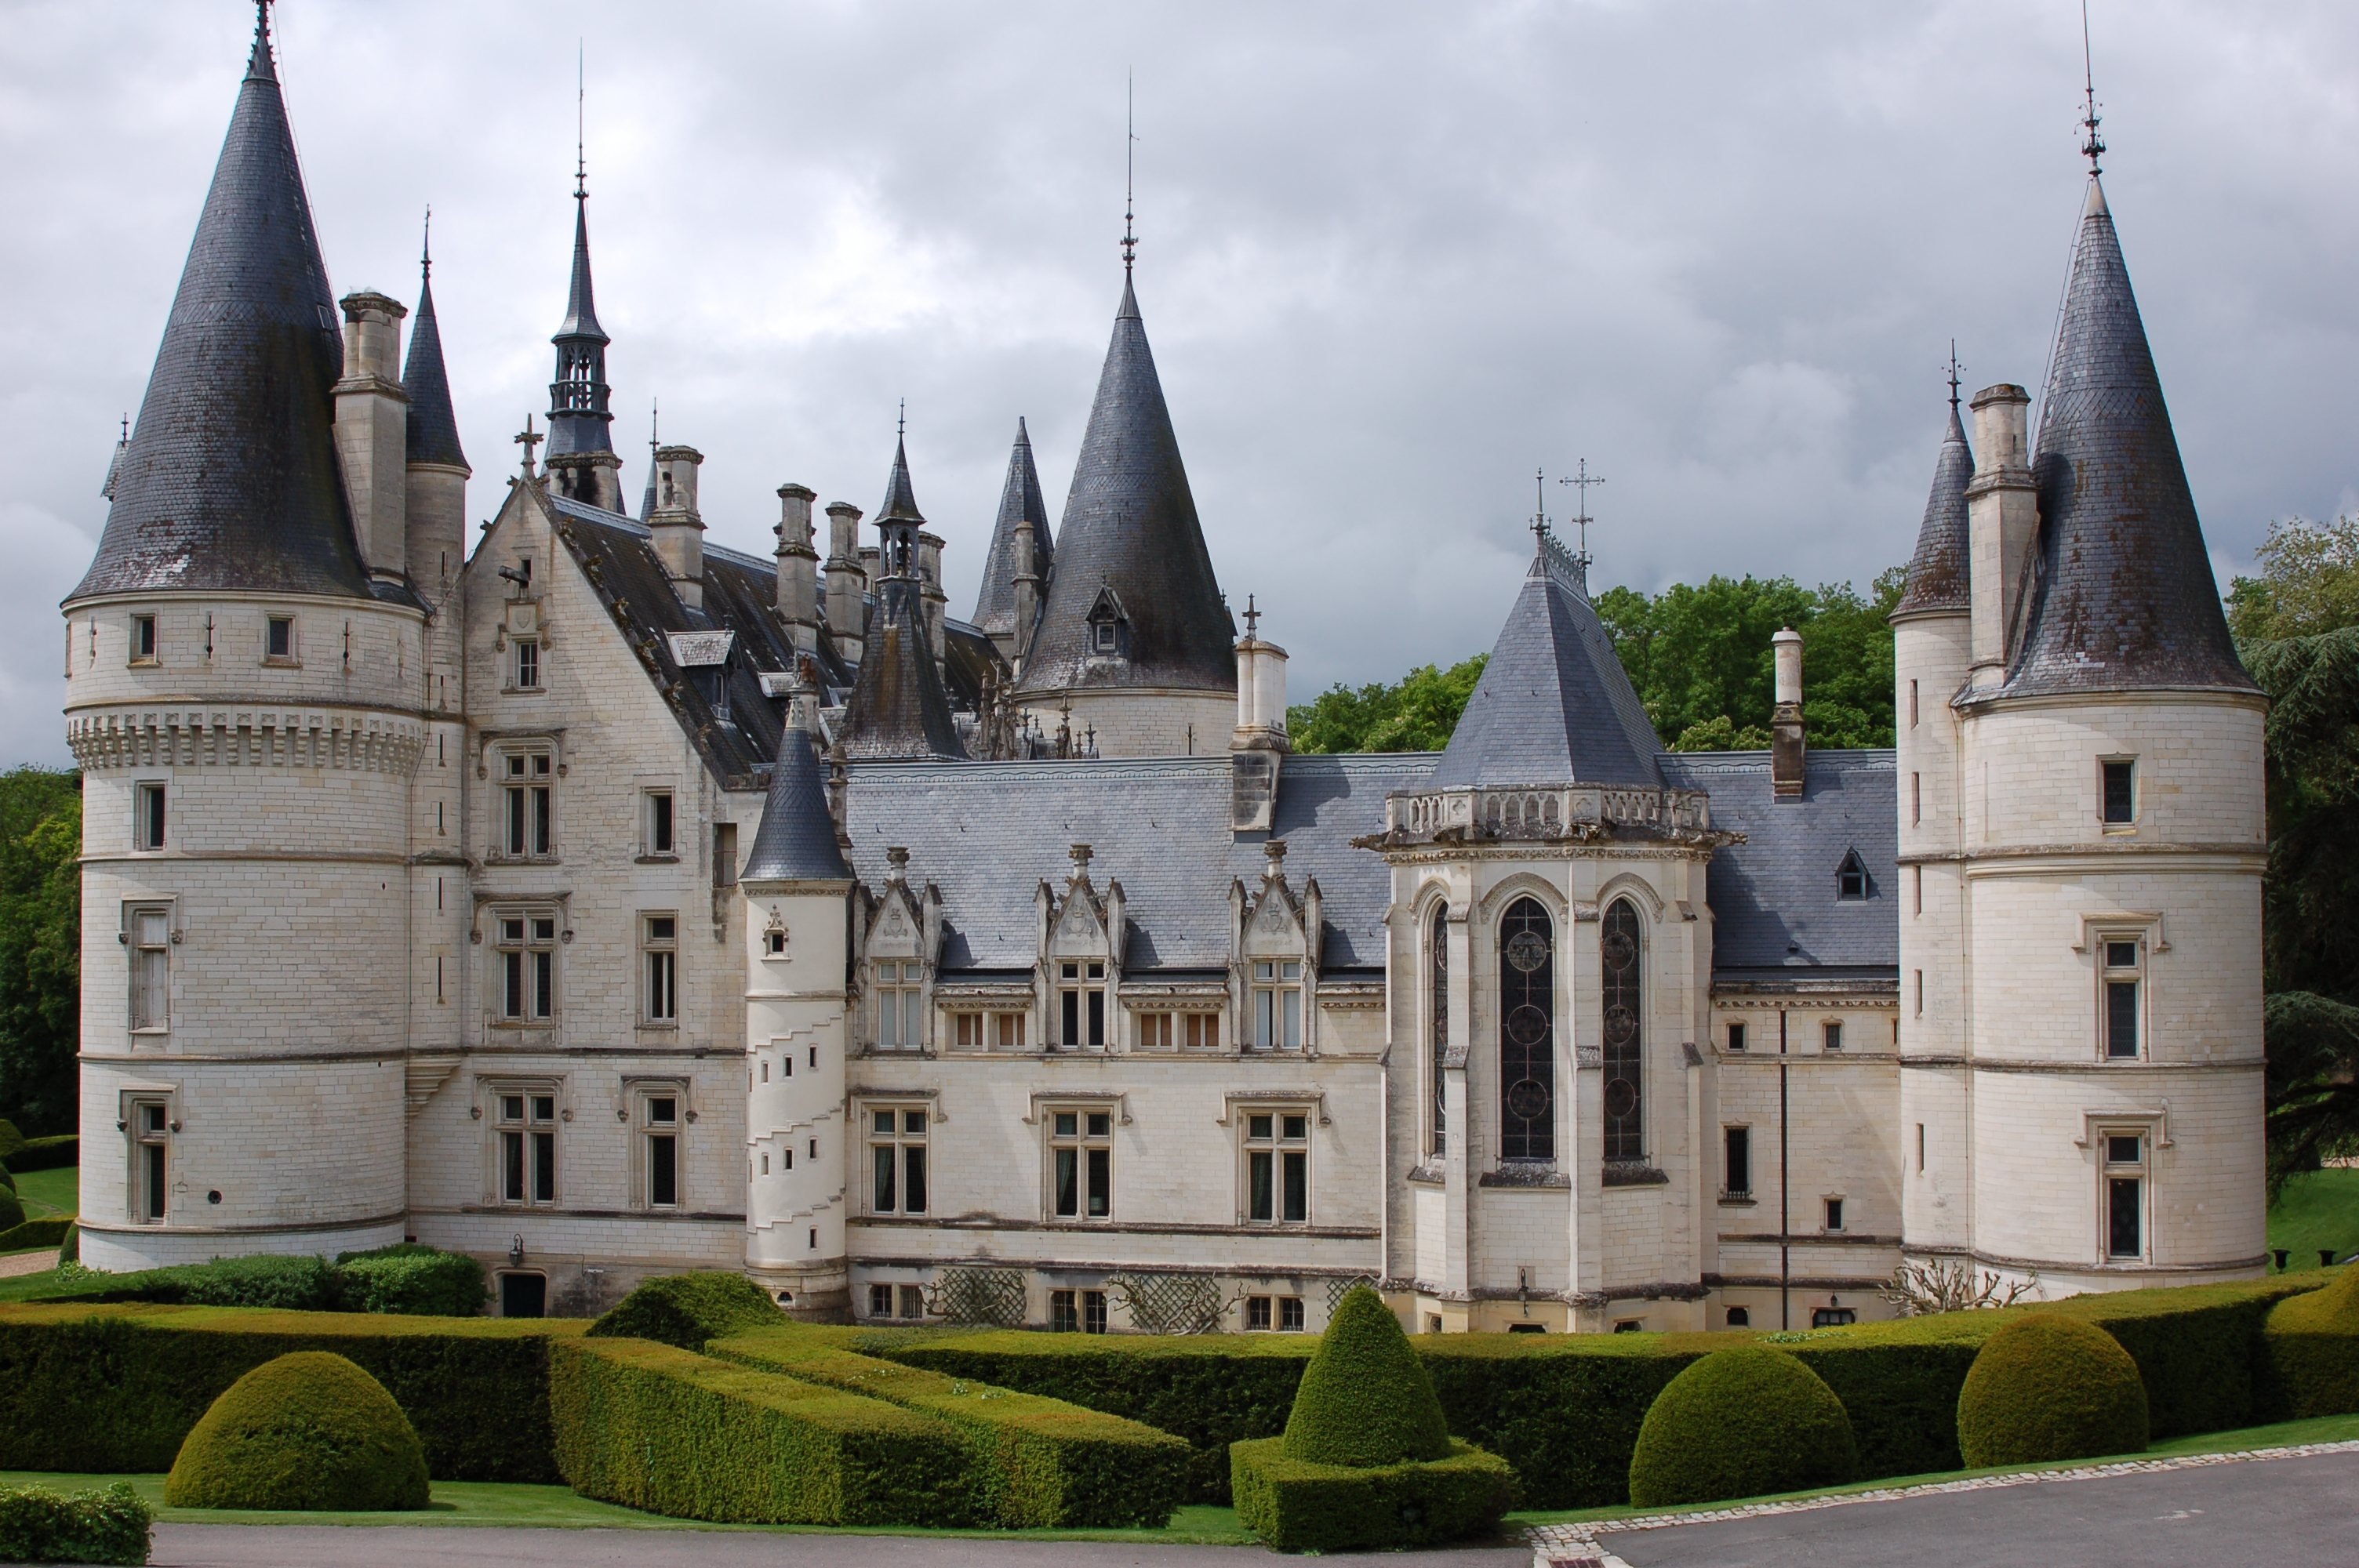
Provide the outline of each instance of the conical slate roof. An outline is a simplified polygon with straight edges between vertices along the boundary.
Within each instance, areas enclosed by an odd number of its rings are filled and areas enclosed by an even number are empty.
[[[766,799],[763,815],[745,863],[739,874],[741,881],[851,881],[853,875],[841,852],[819,760],[808,732],[796,724],[784,730]]]
[[[897,442],[897,453],[888,479],[887,490],[874,524],[881,529],[887,524],[903,523],[922,526],[927,523],[915,501],[906,454],[906,440],[904,437]]]
[[[1966,490],[1973,472],[1973,459],[1953,399],[1914,555],[1908,566],[1906,587],[1895,615],[1938,611],[1963,611],[1970,608],[1970,535]]]
[[[566,319],[550,341],[558,349],[549,418],[548,456],[612,453],[610,389],[606,380],[604,350],[611,341],[596,319],[586,222],[586,191],[576,185],[577,221]],[[616,478],[600,503],[619,510],[624,504]]]
[[[1025,694],[1087,687],[1156,687],[1234,691],[1237,683],[1231,632],[1133,290],[1127,279],[1060,530],[1057,557],[1038,633],[1024,671]],[[1127,657],[1092,656],[1089,613],[1109,588],[1127,619]]]
[[[259,29],[128,449],[114,480],[112,508],[92,568],[71,597],[158,589],[257,589],[357,597],[370,594],[333,447],[332,390],[343,363],[339,325],[266,34]]]
[[[1007,634],[1015,630],[1016,600],[1015,581],[1024,569],[1016,553],[1018,524],[1027,520],[1032,523],[1033,557],[1029,570],[1045,583],[1049,577],[1053,541],[1025,421],[1021,417],[1009,461],[999,510],[984,569],[983,580],[973,623],[987,633]]]
[[[913,574],[911,532],[925,523],[914,499],[904,443],[899,441],[877,522],[885,544],[879,564],[887,574],[877,584],[875,610],[867,633],[862,659],[839,735],[845,755],[855,760],[964,758],[940,675],[929,643],[921,582]]]
[[[1580,570],[1554,539],[1543,535],[1527,579],[1448,746],[1430,777],[1434,786],[1589,784],[1660,787],[1661,744],[1581,582]]]
[[[567,315],[553,341],[572,338],[589,338],[602,344],[611,342],[595,317],[592,270],[586,228],[586,199],[577,190],[577,230],[573,251]]]
[[[422,265],[419,305],[412,318],[411,336],[402,382],[411,400],[408,421],[407,461],[467,467],[460,442],[439,333],[439,324],[430,290],[430,261]]]
[[[2092,178],[2048,384],[2033,465],[2041,519],[2023,633],[2001,696],[2147,688],[2254,689],[2230,639],[2174,434],[2102,186]]]

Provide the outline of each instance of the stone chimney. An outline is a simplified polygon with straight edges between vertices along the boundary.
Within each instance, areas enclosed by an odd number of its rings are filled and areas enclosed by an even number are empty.
[[[865,603],[866,577],[861,566],[857,529],[863,511],[847,502],[835,502],[824,508],[831,524],[831,548],[824,564],[827,621],[834,637],[856,661],[865,632]]]
[[[1233,833],[1267,832],[1272,825],[1282,760],[1291,748],[1286,708],[1286,650],[1257,636],[1259,612],[1249,596],[1245,634],[1235,645],[1238,711],[1232,740]]]
[[[407,572],[408,412],[410,400],[400,381],[400,324],[408,312],[400,303],[380,294],[362,290],[342,299],[345,373],[334,386],[336,445],[357,541],[373,579],[400,582]]]
[[[941,585],[944,540],[923,529],[918,532],[918,574],[922,580],[921,598],[924,602],[929,640],[938,663],[945,661],[945,635],[947,613],[947,595]]]
[[[1009,659],[1016,674],[1020,675],[1032,641],[1038,616],[1039,598],[1043,584],[1032,566],[1038,559],[1035,524],[1027,518],[1017,521],[1016,535],[1018,568],[1014,579],[1014,623]]]
[[[702,608],[702,524],[697,503],[698,474],[702,457],[696,449],[684,446],[664,446],[655,451],[657,503],[647,520],[655,551],[683,602],[692,608]]]
[[[812,503],[816,492],[800,484],[788,482],[777,490],[783,508],[777,530],[776,599],[777,611],[787,627],[793,646],[802,654],[817,652],[820,607],[818,568],[819,557],[813,546]]]
[[[1802,638],[1788,626],[1773,636],[1776,705],[1773,714],[1771,752],[1774,797],[1799,799],[1803,794],[1806,770],[1806,730],[1802,710]]]
[[[1975,473],[1966,491],[1969,515],[1971,688],[1995,687],[2003,679],[2010,655],[2023,587],[2024,565],[2038,527],[2038,497],[2028,459],[2027,427],[2028,395],[2021,385],[2000,383],[1975,395],[1971,403],[1975,423]]]

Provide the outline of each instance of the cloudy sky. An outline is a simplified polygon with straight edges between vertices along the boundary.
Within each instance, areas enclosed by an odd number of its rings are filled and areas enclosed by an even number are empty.
[[[512,4],[282,0],[281,69],[333,285],[415,297],[419,214],[433,204],[437,296],[479,519],[497,507],[526,413],[544,408],[571,236],[577,33],[586,58],[592,237],[628,492],[643,483],[649,398],[660,398],[664,436],[701,449],[710,538],[766,553],[781,481],[875,507],[904,396],[918,498],[944,537],[954,612],[969,609],[1016,417],[1027,416],[1053,514],[1060,508],[1118,295],[1125,73],[1136,75],[1139,295],[1222,585],[1291,651],[1294,697],[1487,648],[1527,551],[1534,475],[1592,466],[1595,580],[1653,588],[1717,571],[1861,582],[1908,554],[1939,437],[1951,337],[1969,384],[2040,382],[2082,191],[2080,14],[2071,0],[1938,3],[1068,4]],[[2108,188],[2219,572],[2245,568],[2270,518],[2356,505],[2359,6],[2296,1],[2093,0]],[[106,513],[98,491],[120,413],[136,409],[241,74],[252,15],[238,0],[0,3],[0,152],[11,218],[0,230],[0,762],[61,760],[57,603],[83,571]]]

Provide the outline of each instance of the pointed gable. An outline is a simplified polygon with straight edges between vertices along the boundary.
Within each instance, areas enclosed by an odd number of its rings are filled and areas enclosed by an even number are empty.
[[[71,597],[155,589],[255,589],[357,597],[370,594],[334,450],[332,390],[343,364],[339,325],[266,36],[259,29],[133,435],[114,482],[113,503],[93,564]]]
[[[1134,293],[1127,279],[1058,536],[1057,554],[1038,633],[1024,670],[1024,690],[1034,695],[1085,687],[1144,687],[1234,691],[1237,683],[1232,634]],[[1116,590],[1131,619],[1125,657],[1093,657],[1087,614],[1107,587]]]
[[[2255,690],[2230,638],[2174,433],[2102,186],[2092,178],[2045,395],[2033,467],[2041,513],[2027,609],[2003,697],[2148,688]]]
[[[1967,611],[1970,607],[1970,533],[1966,489],[1973,477],[1973,460],[1953,395],[1947,430],[1937,459],[1936,470],[1902,598],[1895,615]]]
[[[467,469],[458,432],[439,333],[439,323],[430,287],[430,261],[422,265],[419,300],[412,319],[411,336],[402,383],[410,398],[407,434],[407,460],[411,463],[428,463]]]
[[[1434,786],[1581,783],[1660,788],[1659,741],[1582,584],[1581,568],[1554,539],[1543,535],[1526,581],[1449,744],[1431,776]]]
[[[1050,528],[1025,421],[1021,418],[1009,461],[973,623],[987,633],[1007,633],[1015,630],[1016,578],[1028,568],[1018,557],[1018,525],[1028,520],[1032,524],[1033,548],[1028,570],[1044,583],[1049,579],[1053,550]]]

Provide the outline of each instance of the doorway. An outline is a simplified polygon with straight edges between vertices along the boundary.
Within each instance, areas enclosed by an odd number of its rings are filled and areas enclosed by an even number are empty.
[[[544,1274],[511,1272],[500,1275],[501,1316],[510,1318],[538,1318],[546,1315],[547,1281]]]

